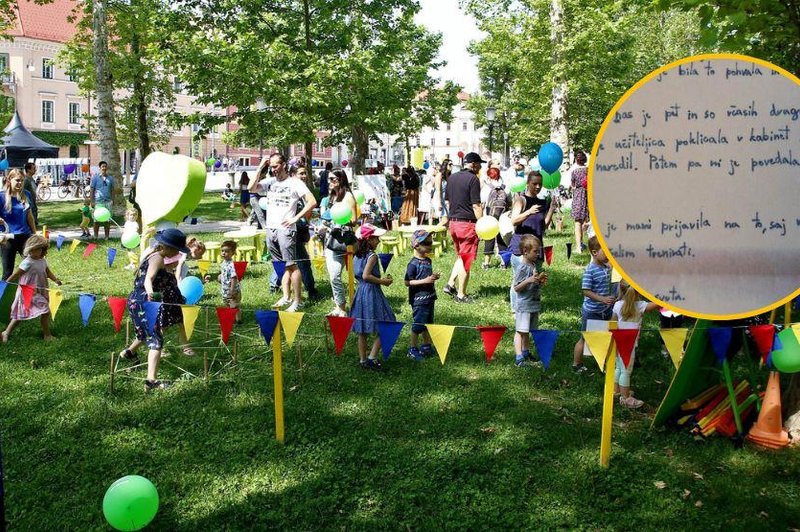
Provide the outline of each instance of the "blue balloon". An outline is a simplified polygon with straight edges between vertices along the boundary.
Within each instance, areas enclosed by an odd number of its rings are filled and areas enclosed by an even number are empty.
[[[193,305],[197,303],[203,295],[204,289],[202,281],[198,277],[190,276],[183,279],[179,284],[180,291],[186,300],[186,304]]]
[[[425,161],[423,165],[423,168],[427,170],[430,166],[430,163],[427,161]]]
[[[0,160],[0,171],[4,171],[8,169],[9,167],[9,163],[7,159],[2,159],[4,160]]]
[[[563,161],[563,150],[556,144],[552,142],[548,142],[542,146],[538,154],[538,159],[542,169],[549,173],[552,173],[559,169]]]

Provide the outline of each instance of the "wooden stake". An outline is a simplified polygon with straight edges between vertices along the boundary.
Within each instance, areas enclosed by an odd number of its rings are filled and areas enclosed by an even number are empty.
[[[603,404],[602,425],[600,455],[600,466],[607,469],[609,466],[611,447],[611,437],[613,417],[614,397],[614,384],[616,360],[616,347],[613,341],[606,359],[605,370],[604,402]]]
[[[114,351],[111,352],[110,373],[110,392],[113,393],[114,391],[115,365],[115,355]]]
[[[275,419],[276,433],[276,440],[281,443],[285,443],[284,424],[283,385],[282,362],[281,327],[279,323],[276,327],[272,340],[273,360],[274,386]]]

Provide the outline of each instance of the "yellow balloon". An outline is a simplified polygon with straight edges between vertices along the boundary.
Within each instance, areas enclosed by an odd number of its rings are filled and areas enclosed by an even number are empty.
[[[492,240],[499,234],[500,228],[498,220],[496,218],[487,215],[482,217],[477,221],[475,229],[478,236],[481,240]]]
[[[419,169],[423,167],[424,161],[424,150],[421,148],[413,148],[411,151],[411,166]]]

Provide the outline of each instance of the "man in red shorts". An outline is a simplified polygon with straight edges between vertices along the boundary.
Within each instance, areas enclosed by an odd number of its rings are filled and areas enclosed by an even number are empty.
[[[476,152],[469,152],[464,158],[464,169],[448,177],[445,198],[447,208],[450,234],[453,240],[456,253],[458,257],[454,265],[444,292],[452,296],[457,303],[469,303],[473,300],[466,295],[466,289],[469,278],[469,270],[477,254],[479,239],[475,230],[476,221],[483,216],[483,211],[480,196],[480,183],[477,176],[481,168],[481,164],[486,162]]]

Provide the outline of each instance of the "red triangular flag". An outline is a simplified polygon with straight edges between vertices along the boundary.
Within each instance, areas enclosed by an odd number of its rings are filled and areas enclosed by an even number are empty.
[[[547,264],[549,267],[552,263],[553,255],[553,246],[548,246],[544,247],[544,257]]]
[[[635,345],[639,330],[637,329],[618,329],[610,331],[616,344],[617,350],[624,364],[625,368],[629,367],[632,352]]]
[[[484,348],[487,362],[491,362],[497,347],[502,338],[503,335],[507,329],[505,326],[477,326],[476,328],[480,333]]]
[[[234,264],[235,271],[238,279],[240,281],[242,280],[246,270],[248,262],[244,261],[235,261]]]
[[[348,335],[354,324],[356,318],[347,317],[327,316],[328,323],[333,337],[337,356],[341,354]]]
[[[774,325],[766,324],[764,325],[760,325],[750,326],[749,329],[751,335],[756,345],[764,363],[766,363],[767,358],[772,351],[774,339],[775,331]]]
[[[23,302],[23,306],[26,311],[29,311],[33,296],[35,291],[35,285],[19,284],[22,294]]]
[[[89,243],[83,254],[83,258],[85,259],[89,257],[97,247],[95,243]]]
[[[224,307],[217,307],[216,310],[222,334],[222,340],[227,346],[234,323],[235,319],[239,309]]]
[[[471,266],[472,263],[475,257],[471,254],[467,253],[463,253],[459,255],[462,261],[464,268],[466,272],[470,272]]]
[[[113,316],[115,330],[118,334],[121,329],[121,324],[127,304],[126,298],[118,297],[108,297],[107,301]]]

